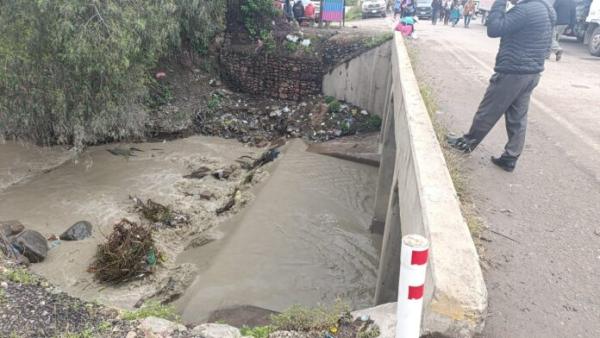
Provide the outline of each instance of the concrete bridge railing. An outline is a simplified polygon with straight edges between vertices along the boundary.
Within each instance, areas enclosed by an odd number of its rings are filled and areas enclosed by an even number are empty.
[[[453,337],[468,337],[482,330],[487,304],[487,292],[480,267],[478,255],[466,223],[461,213],[459,201],[420,91],[404,42],[397,32],[390,46],[391,54],[385,94],[385,102],[383,112],[383,126],[380,139],[381,161],[376,201],[374,225],[383,226],[383,241],[379,267],[376,300],[377,304],[396,302],[397,296],[401,235],[406,234],[419,234],[427,237],[431,244],[424,308],[422,334],[439,333]]]

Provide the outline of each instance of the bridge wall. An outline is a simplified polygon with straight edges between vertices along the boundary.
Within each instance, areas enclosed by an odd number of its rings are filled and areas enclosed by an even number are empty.
[[[409,59],[405,44],[399,33],[390,45],[391,53],[390,62],[386,65],[391,74],[384,87],[383,127],[380,139],[381,159],[374,222],[383,226],[383,241],[379,267],[376,303],[381,304],[397,301],[401,235],[415,233],[428,237],[430,241],[430,257],[426,285],[425,304],[422,333],[427,334],[439,333],[451,337],[471,337],[482,330],[487,307],[487,292],[480,267],[478,255],[466,223],[461,213],[459,201],[428,113],[420,93],[419,87]],[[381,306],[378,311],[395,311],[395,306]],[[381,318],[395,318],[389,315]]]

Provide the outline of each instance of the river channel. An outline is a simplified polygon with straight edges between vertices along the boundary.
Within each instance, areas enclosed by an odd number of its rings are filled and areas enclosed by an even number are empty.
[[[0,144],[1,163],[6,167],[0,175],[6,182],[18,182],[0,191],[0,220],[16,219],[47,236],[58,234],[72,223],[84,219],[95,224],[94,237],[80,242],[62,242],[52,248],[45,262],[32,265],[33,269],[72,295],[130,309],[141,296],[152,291],[152,284],[144,285],[144,280],[128,286],[109,287],[96,284],[87,268],[92,261],[96,246],[109,233],[113,223],[123,217],[132,217],[129,194],[159,201],[193,213],[197,231],[211,231],[218,239],[200,247],[184,250],[189,237],[173,235],[165,250],[172,249],[172,265],[193,266],[192,284],[174,304],[186,322],[202,322],[215,310],[243,305],[252,305],[276,311],[280,311],[294,304],[314,305],[332,303],[338,298],[357,308],[371,305],[374,292],[380,237],[368,231],[372,215],[377,173],[374,167],[307,152],[305,143],[297,139],[283,147],[280,157],[266,168],[264,177],[247,192],[247,204],[226,216],[219,217],[209,216],[216,207],[195,197],[194,192],[200,189],[214,189],[217,196],[226,194],[231,188],[218,181],[188,182],[183,175],[203,164],[217,166],[235,163],[235,159],[243,155],[256,155],[259,151],[228,140],[206,137],[193,137],[164,143],[144,143],[131,145],[143,151],[130,158],[115,156],[105,151],[114,145],[92,147],[74,159],[59,151],[45,160],[35,155],[40,149],[13,144]],[[38,162],[49,161],[47,167],[53,169],[36,171],[18,183],[21,173],[13,174],[27,167],[28,160],[38,168],[46,168]],[[15,169],[11,157],[23,159]]]

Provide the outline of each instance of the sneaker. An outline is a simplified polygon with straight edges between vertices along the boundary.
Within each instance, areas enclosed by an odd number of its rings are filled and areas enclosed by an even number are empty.
[[[516,159],[508,158],[504,156],[498,157],[499,158],[491,156],[491,162],[505,171],[510,172],[514,171],[514,170],[516,166]]]
[[[458,137],[451,135],[449,135],[446,137],[448,145],[455,149],[465,153],[469,153],[473,151],[475,149],[476,145],[476,141],[468,138],[463,137],[465,136]]]
[[[556,52],[556,60],[557,62],[561,60],[563,53],[563,52],[564,51],[560,50]]]

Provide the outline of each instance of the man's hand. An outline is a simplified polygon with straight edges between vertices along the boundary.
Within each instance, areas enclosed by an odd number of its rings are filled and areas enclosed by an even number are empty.
[[[488,18],[487,31],[488,36],[492,38],[506,36],[518,31],[527,24],[527,13],[521,6],[517,5],[511,9],[508,13],[506,12],[507,0],[496,0],[492,7]]]

